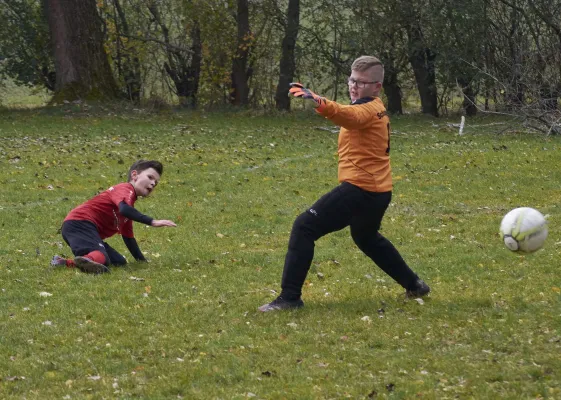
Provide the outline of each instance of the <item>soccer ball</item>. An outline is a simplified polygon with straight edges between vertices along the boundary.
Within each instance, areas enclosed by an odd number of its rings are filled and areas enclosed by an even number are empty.
[[[519,251],[529,253],[536,251],[542,247],[547,237],[548,233],[547,222],[544,216],[538,211],[532,208],[526,207],[520,207],[512,210],[506,214],[502,220],[500,227],[500,235],[506,247],[512,251]]]

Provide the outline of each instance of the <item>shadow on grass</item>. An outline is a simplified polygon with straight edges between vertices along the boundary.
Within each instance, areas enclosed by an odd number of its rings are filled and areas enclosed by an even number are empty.
[[[374,316],[387,316],[391,314],[402,314],[408,316],[412,314],[418,315],[422,314],[433,315],[438,314],[442,316],[449,314],[476,314],[496,313],[498,317],[503,314],[502,306],[490,298],[479,298],[471,296],[459,296],[452,299],[445,299],[434,296],[429,296],[422,299],[407,299],[404,294],[367,298],[319,301],[303,298],[306,307],[296,311],[303,312],[319,312],[333,315],[346,313],[350,313]],[[526,308],[525,304],[520,304],[521,308]]]

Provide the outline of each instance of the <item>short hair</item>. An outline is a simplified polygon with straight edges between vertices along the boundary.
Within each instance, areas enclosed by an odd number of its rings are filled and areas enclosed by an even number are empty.
[[[362,72],[372,68],[373,70],[373,80],[383,83],[384,77],[384,67],[382,63],[378,58],[371,56],[361,56],[352,62],[351,70]],[[380,68],[374,68],[378,66]]]
[[[130,168],[127,177],[127,181],[130,182],[131,178],[132,171],[135,170],[139,173],[150,168],[152,168],[157,171],[160,176],[163,174],[163,166],[160,162],[153,160],[139,160],[134,162]]]

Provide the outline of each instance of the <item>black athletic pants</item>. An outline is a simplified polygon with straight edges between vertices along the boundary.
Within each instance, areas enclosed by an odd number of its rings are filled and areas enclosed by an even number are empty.
[[[99,251],[103,253],[106,260],[105,265],[113,264],[114,265],[125,265],[127,262],[124,256],[114,249],[107,243],[102,240],[95,225],[91,222],[83,220],[70,220],[64,222],[62,226],[62,235],[64,240],[70,247],[74,256],[83,256],[93,251]]]
[[[311,264],[314,253],[315,241],[327,234],[350,226],[351,235],[356,245],[386,273],[407,290],[419,278],[408,266],[390,241],[381,235],[378,231],[385,212],[390,203],[392,194],[388,192],[379,193],[369,192],[347,182],[343,183],[323,196],[309,209],[296,218],[290,236],[281,285],[282,289],[281,296],[288,300],[294,300],[300,298],[303,285]]]

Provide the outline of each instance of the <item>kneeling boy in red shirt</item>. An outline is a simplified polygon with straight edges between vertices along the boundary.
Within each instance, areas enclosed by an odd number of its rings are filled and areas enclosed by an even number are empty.
[[[147,197],[154,189],[158,183],[164,169],[160,162],[140,160],[132,165],[128,173],[128,181],[113,186],[72,210],[65,219],[62,226],[62,237],[70,247],[75,257],[74,259],[68,259],[55,255],[51,262],[51,266],[65,266],[71,268],[78,267],[82,272],[97,273],[109,272],[108,265],[126,265],[126,259],[103,240],[116,234],[120,234],[126,246],[134,258],[138,261],[146,261],[134,237],[133,230],[133,221],[156,227],[176,227],[175,223],[169,220],[156,220],[139,212],[133,207],[138,196]]]

